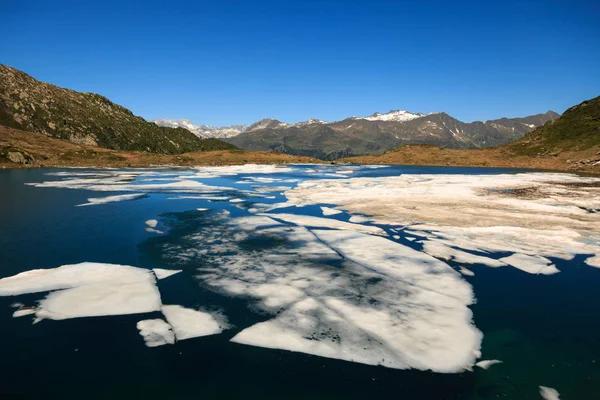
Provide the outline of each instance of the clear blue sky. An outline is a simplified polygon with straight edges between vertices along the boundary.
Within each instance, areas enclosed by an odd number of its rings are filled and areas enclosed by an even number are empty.
[[[600,1],[511,1],[309,1],[125,1],[68,1],[0,0],[0,62],[21,69],[38,79],[77,90],[100,93],[147,119],[163,117],[190,119],[197,123],[220,125],[252,122],[268,116],[289,122],[315,117],[328,120],[400,109],[416,112],[444,111],[464,121],[526,115],[553,110],[560,112],[582,100],[600,95]]]

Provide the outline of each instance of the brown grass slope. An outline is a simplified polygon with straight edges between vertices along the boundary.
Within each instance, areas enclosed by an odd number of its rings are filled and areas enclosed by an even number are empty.
[[[158,154],[135,151],[122,151],[106,149],[90,145],[78,144],[63,140],[48,137],[42,134],[27,132],[0,126],[0,168],[59,167],[138,167],[161,166],[229,165],[237,165],[249,163],[264,164],[307,163],[318,163],[322,161],[307,157],[289,155],[270,152],[249,152],[241,150],[222,150],[203,152],[193,152],[176,155]]]

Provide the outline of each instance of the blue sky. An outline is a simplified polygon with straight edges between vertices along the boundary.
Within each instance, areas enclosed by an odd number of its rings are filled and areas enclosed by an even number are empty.
[[[0,62],[23,70],[38,79],[75,90],[99,93],[149,119],[162,117],[190,119],[196,123],[219,125],[250,123],[268,116],[292,123],[313,117],[329,120],[400,109],[417,112],[444,111],[464,121],[528,115],[552,109],[559,112],[586,99],[600,95],[600,1],[590,1],[340,1],[124,1],[44,1],[0,0]]]

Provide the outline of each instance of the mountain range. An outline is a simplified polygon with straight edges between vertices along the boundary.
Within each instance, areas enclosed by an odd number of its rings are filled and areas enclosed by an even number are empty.
[[[302,155],[325,159],[334,159],[353,156],[380,154],[406,144],[429,144],[451,148],[482,148],[502,145],[519,139],[536,128],[561,116],[553,111],[521,118],[504,118],[488,121],[462,122],[443,112],[427,113],[413,113],[401,110],[393,110],[387,113],[377,113],[363,117],[349,117],[341,121],[329,122],[316,119],[290,124],[274,119],[264,119],[251,125],[237,125],[218,128],[193,124],[187,120],[154,120],[157,125],[186,128],[202,138],[217,137],[246,150],[259,151],[273,151],[296,155]]]
[[[161,127],[136,116],[129,110],[100,95],[92,93],[78,92],[39,81],[19,70],[0,64],[0,124],[9,127],[24,131],[40,133],[49,137],[67,140],[74,143],[97,146],[117,150],[134,150],[165,154],[176,154],[185,152],[232,149],[236,147],[217,139],[203,139],[193,134],[188,129]]]

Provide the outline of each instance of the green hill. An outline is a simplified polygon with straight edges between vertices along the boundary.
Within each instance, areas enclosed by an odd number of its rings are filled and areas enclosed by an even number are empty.
[[[136,116],[129,110],[98,94],[77,92],[39,81],[16,69],[0,64],[0,125],[31,132],[41,133],[50,137],[67,140],[80,144],[91,145],[118,150],[135,150],[166,154],[175,154],[187,152],[235,149],[236,147],[217,139],[202,139],[185,129],[162,127]]]
[[[533,131],[520,140],[506,146],[517,154],[542,156],[556,154],[565,151],[577,151],[586,150],[596,146],[600,146],[600,96],[593,99],[585,101],[566,110],[560,118],[549,122]]]

